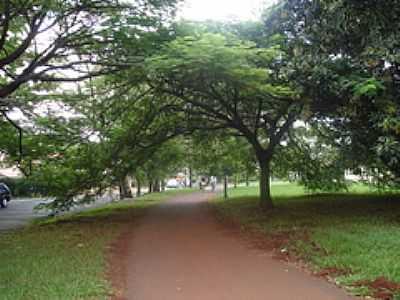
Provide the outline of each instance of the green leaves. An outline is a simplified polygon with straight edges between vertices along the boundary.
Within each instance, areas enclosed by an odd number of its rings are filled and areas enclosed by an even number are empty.
[[[366,96],[369,97],[374,97],[378,96],[381,92],[385,90],[385,88],[383,84],[378,80],[374,78],[368,78],[363,81],[358,83],[354,85],[353,90],[355,96],[358,97]]]

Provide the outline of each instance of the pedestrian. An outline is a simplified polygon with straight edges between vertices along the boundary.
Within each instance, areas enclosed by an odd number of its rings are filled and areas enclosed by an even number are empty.
[[[215,191],[217,183],[217,178],[215,176],[211,176],[210,181],[212,191]]]

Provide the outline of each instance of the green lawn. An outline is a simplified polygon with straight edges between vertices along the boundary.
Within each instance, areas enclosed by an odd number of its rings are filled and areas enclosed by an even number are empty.
[[[148,207],[184,191],[180,190],[144,196],[138,200],[113,203],[101,208],[74,215],[52,219],[44,219],[24,229],[0,234],[0,299],[18,300],[23,299],[31,300],[38,299],[106,299],[111,292],[111,287],[105,279],[106,259],[106,250],[111,241],[127,226],[134,226],[135,220],[142,215]]]
[[[255,187],[242,187],[230,190],[231,199],[226,201],[219,199],[213,202],[215,206],[223,217],[239,221],[244,229],[255,230],[263,232],[268,236],[275,236],[283,233],[291,238],[289,242],[282,246],[311,264],[317,270],[332,268],[348,271],[347,275],[338,275],[335,279],[338,283],[349,287],[356,282],[362,280],[373,280],[383,276],[390,281],[400,283],[400,196],[395,194],[380,194],[360,185],[353,187],[349,193],[341,194],[326,194],[314,195],[306,194],[302,187],[294,184],[277,184],[272,186],[272,192],[276,208],[272,212],[264,213],[259,211],[257,196],[259,190]],[[353,292],[363,294],[372,292],[363,287],[353,288]]]

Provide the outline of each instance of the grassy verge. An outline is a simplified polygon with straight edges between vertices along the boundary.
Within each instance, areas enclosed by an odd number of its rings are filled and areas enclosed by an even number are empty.
[[[355,186],[350,193],[342,194],[331,194],[307,195],[301,187],[293,184],[279,185],[273,186],[272,191],[276,207],[274,211],[267,213],[260,212],[256,195],[258,191],[256,187],[231,189],[231,199],[226,201],[219,199],[212,202],[223,217],[238,221],[244,229],[254,229],[262,232],[269,236],[278,236],[284,234],[289,237],[288,242],[280,247],[299,256],[310,264],[316,271],[327,270],[332,270],[331,274],[339,284],[350,287],[355,294],[374,294],[378,298],[385,294],[395,299],[399,299],[400,285],[395,284],[400,282],[400,196],[395,194],[379,194],[362,186]],[[374,284],[377,278],[383,282],[375,289],[371,289]]]
[[[0,298],[13,300],[26,299],[32,300],[37,299],[106,299],[110,293],[111,289],[104,276],[106,265],[106,250],[111,241],[125,228],[143,214],[148,207],[184,191],[170,191],[165,193],[148,195],[134,201],[127,201],[110,204],[104,207],[84,212],[78,214],[51,219],[44,219],[24,229],[0,234]]]

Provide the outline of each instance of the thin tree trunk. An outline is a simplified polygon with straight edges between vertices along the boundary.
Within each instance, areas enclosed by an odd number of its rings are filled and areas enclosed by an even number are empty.
[[[153,191],[153,183],[150,179],[149,184],[148,193],[152,193]]]
[[[192,169],[190,166],[189,171],[189,188],[192,188]]]
[[[234,180],[234,188],[236,189],[238,185],[238,180],[237,175],[235,175]]]
[[[259,159],[260,173],[260,204],[263,209],[271,209],[273,208],[273,204],[270,191],[270,161],[267,159],[261,159],[260,161]]]
[[[124,198],[123,183],[122,185],[121,180],[118,185],[119,187],[119,199],[121,200],[125,199]]]
[[[224,198],[225,200],[228,199],[228,176],[225,175],[224,178]]]
[[[136,196],[139,197],[141,196],[141,182],[137,177],[136,179],[136,183],[137,187]]]
[[[166,184],[164,180],[162,180],[161,183],[161,189],[163,193],[166,189]]]
[[[247,171],[246,173],[245,177],[246,175],[245,181],[246,179],[246,185],[248,188],[250,184],[249,181],[249,175]]]

